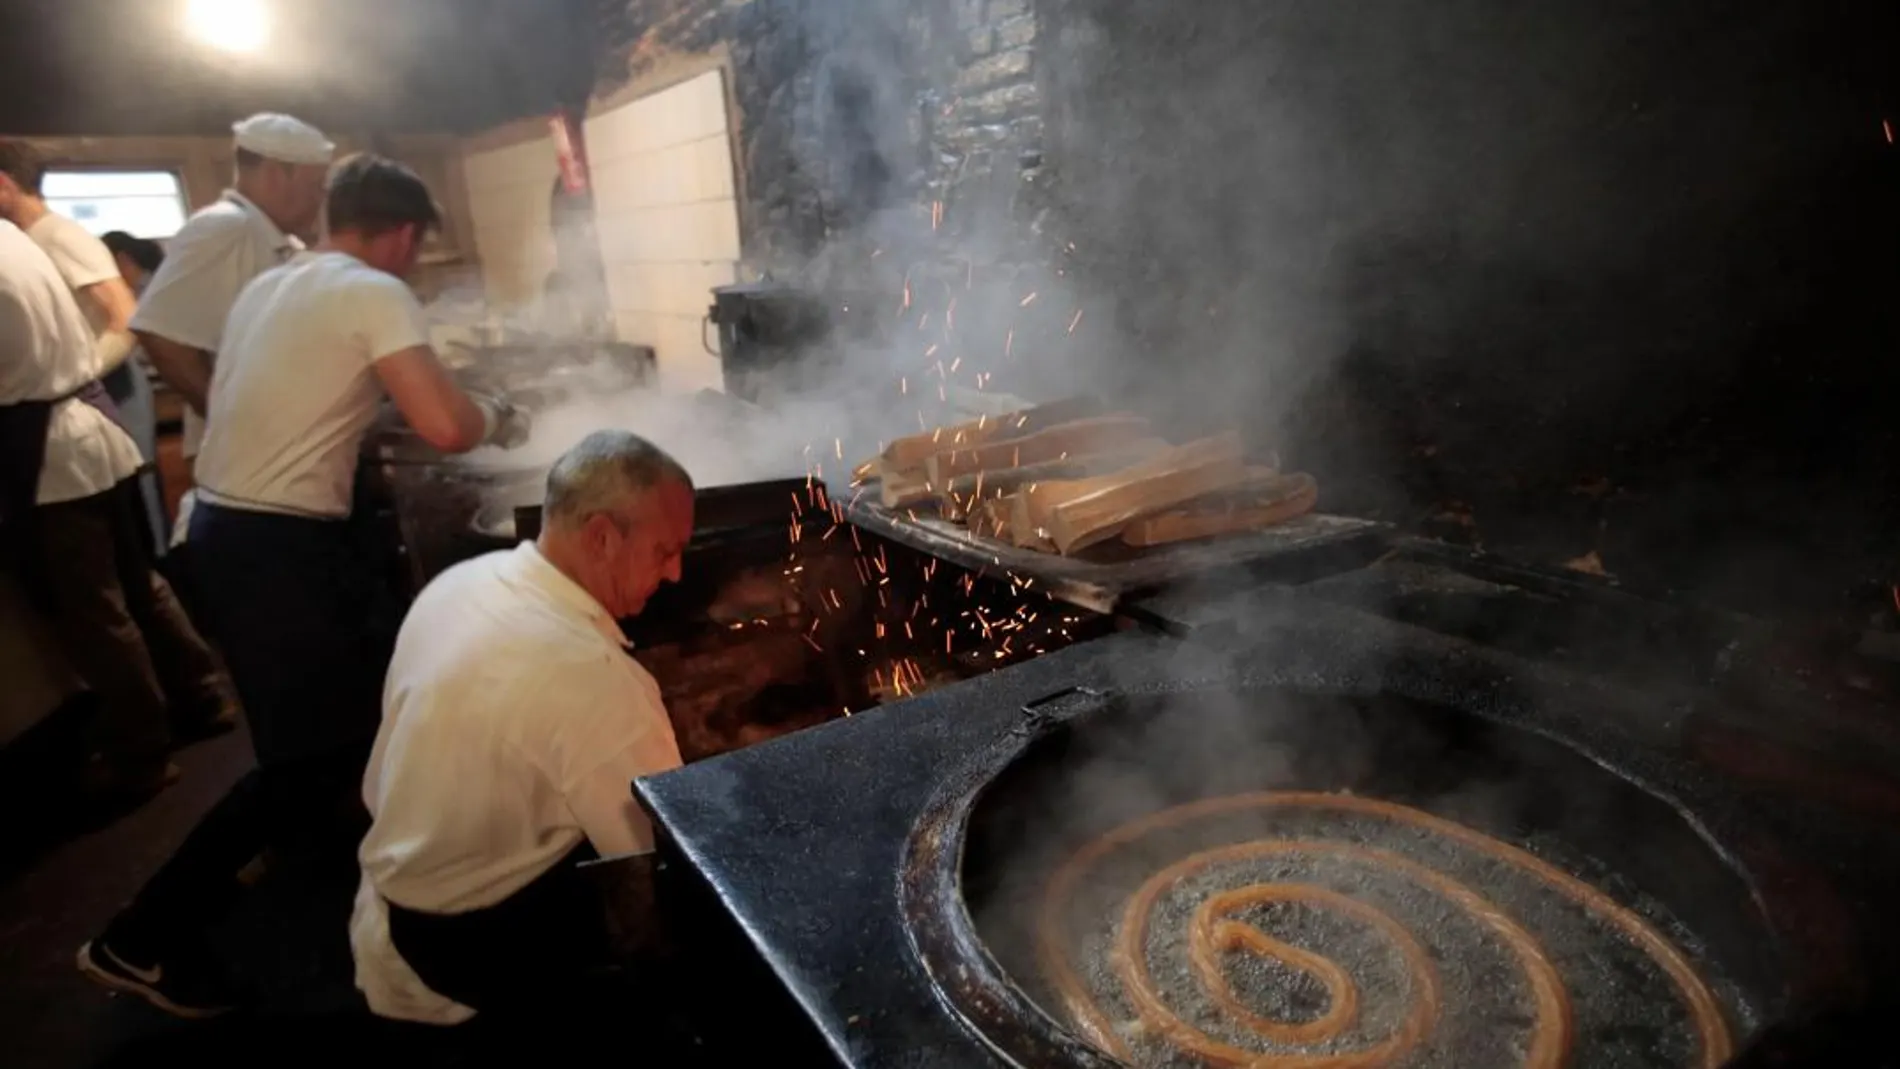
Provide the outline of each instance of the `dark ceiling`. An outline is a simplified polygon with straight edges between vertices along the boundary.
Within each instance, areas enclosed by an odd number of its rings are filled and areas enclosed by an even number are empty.
[[[259,0],[269,8],[273,31],[269,45],[254,57],[223,54],[189,36],[183,29],[187,0],[2,0],[4,28],[0,33],[0,134],[69,135],[223,133],[234,119],[259,110],[286,110],[333,130],[357,132],[468,131],[511,118],[551,111],[562,102],[584,100],[592,80],[584,20],[585,0]]]

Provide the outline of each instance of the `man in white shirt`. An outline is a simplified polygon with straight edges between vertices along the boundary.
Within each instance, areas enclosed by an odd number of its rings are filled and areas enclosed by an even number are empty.
[[[53,261],[13,223],[0,219],[0,535],[0,559],[17,567],[22,585],[49,613],[69,660],[99,699],[98,736],[101,752],[87,772],[94,788],[114,799],[146,797],[176,778],[177,768],[169,763],[166,702],[153,656],[178,630],[161,622],[179,612],[170,591],[143,553],[138,534],[136,473],[141,463],[137,447],[114,420],[98,379],[109,367]]]
[[[362,790],[374,822],[359,851],[362,874],[351,931],[359,985],[380,1017],[438,1025],[460,1024],[481,1013],[519,1009],[569,980],[591,951],[602,912],[574,874],[571,853],[587,844],[602,857],[647,854],[653,849],[652,829],[631,795],[632,780],[679,766],[681,757],[655,680],[628,655],[617,620],[636,616],[662,582],[675,582],[693,527],[693,483],[672,457],[630,433],[606,430],[584,440],[551,468],[540,540],[461,564],[439,576],[418,598],[404,622],[384,690],[383,719]]]
[[[136,302],[107,245],[76,222],[50,210],[40,192],[46,168],[39,155],[22,141],[0,141],[0,216],[17,226],[48,255],[89,320],[98,364],[114,369],[104,380],[110,394],[113,379],[122,373],[143,374],[128,358],[136,341],[128,328]],[[161,581],[151,618],[141,624],[158,633],[148,645],[170,706],[173,730],[181,737],[199,737],[231,727],[237,714],[224,678],[210,651],[168,586]],[[141,445],[141,476],[156,459],[151,451]],[[113,394],[124,427],[124,397]]]
[[[234,124],[236,167],[234,186],[216,202],[194,214],[168,243],[166,259],[141,298],[131,324],[159,376],[186,401],[184,454],[189,460],[199,453],[215,357],[222,347],[225,323],[239,294],[258,275],[287,261],[316,230],[324,200],[325,182],[335,145],[317,129],[288,115],[261,113]],[[181,506],[180,529],[186,526],[189,503]]]
[[[264,846],[313,864],[308,880],[336,875],[340,899],[354,882],[354,849],[367,822],[355,795],[380,718],[380,693],[397,622],[388,587],[364,558],[358,528],[350,523],[359,450],[386,395],[422,438],[446,453],[520,441],[526,428],[506,406],[474,399],[458,388],[433,353],[422,309],[406,283],[427,234],[440,220],[422,180],[395,161],[365,155],[339,163],[329,183],[327,240],[319,247],[257,277],[237,299],[223,333],[196,472],[201,499],[191,518],[193,581],[204,623],[223,651],[249,723],[258,767],[213,809],[101,938],[81,948],[80,969],[102,984],[141,995],[171,1013],[198,1017],[230,1005],[203,959],[204,935],[234,904],[237,875]]]

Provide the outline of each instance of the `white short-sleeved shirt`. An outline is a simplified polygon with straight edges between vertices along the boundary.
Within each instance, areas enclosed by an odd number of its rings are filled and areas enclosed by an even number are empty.
[[[121,277],[115,259],[107,246],[77,222],[50,210],[25,232],[47,254],[76,298],[89,287]],[[104,312],[95,301],[80,298],[79,303],[95,338],[103,334],[107,325]]]
[[[104,369],[87,323],[58,269],[36,243],[10,222],[0,221],[0,405],[66,396],[98,378]],[[53,406],[35,500],[42,505],[99,495],[135,473],[142,463],[136,444],[119,426],[85,401],[70,399]]]
[[[414,294],[403,281],[342,252],[308,252],[260,276],[238,297],[226,325],[210,392],[206,435],[194,468],[200,498],[232,508],[325,518],[349,516],[360,447],[385,395],[373,365],[378,359],[430,343],[425,316]]]
[[[131,328],[215,354],[221,352],[225,322],[239,294],[254,278],[286,261],[302,248],[301,242],[283,232],[261,209],[235,191],[226,191],[219,200],[194,214],[167,244],[165,259],[142,295]],[[185,414],[184,453],[187,457],[198,455],[204,422],[189,408]]]
[[[445,571],[421,593],[404,622],[385,684],[382,722],[367,771],[363,796],[375,822],[358,851],[363,873],[351,926],[358,984],[379,1016],[435,1024],[460,1024],[475,1012],[432,991],[410,969],[390,941],[385,899],[424,913],[457,914],[498,904],[545,873],[586,839],[605,857],[651,852],[652,829],[631,795],[633,779],[680,766],[679,750],[656,681],[628,655],[617,624],[591,596],[547,561],[532,542],[510,552],[493,553]]]

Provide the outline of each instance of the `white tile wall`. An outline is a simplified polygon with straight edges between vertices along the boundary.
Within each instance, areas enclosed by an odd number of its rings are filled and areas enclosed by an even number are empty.
[[[680,392],[720,387],[721,365],[702,345],[703,318],[712,300],[711,287],[736,282],[740,240],[733,162],[723,72],[715,71],[587,119],[585,130],[595,194],[597,225],[617,331],[622,340],[656,348],[662,388]]]
[[[560,167],[552,138],[543,138],[466,156],[464,166],[476,246],[489,299],[502,305],[532,302],[555,262],[549,225],[550,194]]]

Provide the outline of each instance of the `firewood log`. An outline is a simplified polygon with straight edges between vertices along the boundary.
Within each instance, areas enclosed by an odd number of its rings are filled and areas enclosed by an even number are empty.
[[[1000,497],[980,501],[969,514],[968,525],[973,534],[1002,541],[1009,541],[1008,521],[1009,517],[1009,503],[1007,498]]]
[[[1007,422],[1014,417],[985,417],[979,420],[939,427],[929,432],[898,439],[889,444],[880,457],[886,472],[915,470],[920,471],[930,456],[946,448],[957,445],[978,445],[1009,434]]]
[[[1085,487],[1084,492],[1049,505],[1047,531],[1061,553],[1068,555],[1115,537],[1134,520],[1173,509],[1206,495],[1226,490],[1249,479],[1237,433],[1188,444],[1118,475],[1105,477],[1109,484]]]
[[[954,478],[983,471],[1014,468],[1126,447],[1131,442],[1150,437],[1152,433],[1146,420],[1137,416],[1122,414],[1068,422],[1025,436],[999,440],[972,448],[965,447],[943,450],[930,457],[926,464],[929,482],[935,487],[947,487]]]
[[[1154,438],[1130,443],[1124,448],[1039,464],[982,472],[953,479],[939,497],[940,515],[954,522],[960,522],[985,501],[1007,497],[1026,486],[1046,481],[1072,480],[1120,471],[1150,458],[1170,448],[1165,440]]]
[[[1207,440],[1169,449],[1150,457],[1138,464],[1089,478],[1039,482],[1013,495],[1010,527],[1019,545],[1026,546],[1036,541],[1047,542],[1053,519],[1053,509],[1060,504],[1160,472],[1170,471],[1182,464],[1213,455],[1224,455],[1238,452],[1238,439]]]
[[[930,501],[936,496],[929,489],[925,475],[921,470],[901,471],[886,469],[882,475],[879,485],[880,501],[886,509],[897,509],[912,508]]]
[[[959,446],[975,446],[1003,439],[1020,437],[1076,420],[1092,418],[1103,414],[1104,406],[1095,398],[1077,397],[1029,408],[1015,413],[970,421],[899,439],[890,443],[881,456],[888,470],[899,471],[922,468],[929,457],[948,448]]]
[[[1143,548],[1267,528],[1288,522],[1312,511],[1318,504],[1318,483],[1308,474],[1295,474],[1278,478],[1278,484],[1269,491],[1253,494],[1250,501],[1244,496],[1224,493],[1214,498],[1219,504],[1186,508],[1136,520],[1123,530],[1121,537],[1126,544]]]

